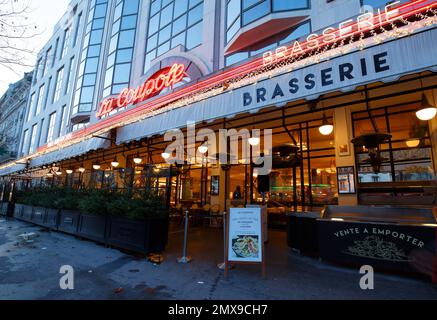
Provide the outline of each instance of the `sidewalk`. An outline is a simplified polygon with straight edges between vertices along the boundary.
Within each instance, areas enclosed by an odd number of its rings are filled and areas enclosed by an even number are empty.
[[[271,231],[268,249],[268,280],[262,280],[260,266],[239,266],[231,271],[229,281],[224,280],[222,271],[215,266],[223,260],[222,230],[197,228],[190,232],[189,253],[194,259],[191,264],[181,265],[176,262],[182,248],[183,233],[178,231],[170,233],[170,243],[162,265],[155,265],[142,258],[133,257],[113,249],[109,249],[91,242],[79,240],[67,235],[45,232],[40,228],[16,221],[0,221],[0,282],[0,299],[214,299],[391,299],[437,299],[437,287],[428,282],[422,280],[379,274],[375,275],[375,291],[362,291],[359,286],[360,275],[358,270],[340,268],[324,262],[292,253],[286,246],[285,233],[278,231]],[[59,270],[62,265],[71,265],[75,271],[75,291],[64,291],[59,288]],[[38,234],[33,243],[19,244],[18,235],[26,232],[34,232]]]

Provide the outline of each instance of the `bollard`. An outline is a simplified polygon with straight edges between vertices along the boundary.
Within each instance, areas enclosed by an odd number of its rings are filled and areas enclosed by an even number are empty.
[[[188,233],[189,221],[188,210],[186,210],[185,217],[185,223],[184,238],[183,251],[183,255],[182,257],[178,259],[178,263],[182,263],[186,264],[191,262],[192,260],[192,258],[187,256],[187,251]]]
[[[226,216],[226,212],[224,212],[223,215],[223,221],[224,241],[224,261],[226,258],[226,252],[227,248],[226,243],[227,245],[227,238],[226,240],[227,234],[227,229]],[[218,264],[218,268],[222,270],[224,270],[226,266],[226,262],[225,261],[222,263]]]

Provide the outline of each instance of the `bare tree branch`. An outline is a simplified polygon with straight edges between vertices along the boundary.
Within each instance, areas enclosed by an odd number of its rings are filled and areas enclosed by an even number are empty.
[[[33,60],[36,53],[35,48],[30,47],[28,39],[29,40],[41,34],[34,22],[30,21],[29,17],[32,10],[30,6],[30,0],[0,0],[0,69],[2,67],[15,72],[15,67],[31,67],[35,64]]]

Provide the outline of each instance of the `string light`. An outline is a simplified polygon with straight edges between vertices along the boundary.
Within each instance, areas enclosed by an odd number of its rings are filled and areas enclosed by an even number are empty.
[[[437,23],[437,11],[433,7],[437,4],[432,4],[427,8],[426,15],[420,12],[414,17],[420,21],[408,21],[404,15],[396,19],[404,25],[400,28],[393,23],[391,25],[392,30],[389,31],[383,27],[378,28],[379,34],[378,36],[375,30],[370,30],[371,37],[365,40],[362,32],[358,41],[353,42],[353,38],[349,39],[349,44],[344,44],[345,39],[341,40],[340,45],[335,42],[322,48],[318,48],[314,53],[309,53],[307,57],[293,57],[267,67],[262,67],[257,71],[252,71],[248,72],[243,76],[239,76],[234,79],[227,80],[229,84],[229,90],[233,90],[242,86],[258,82],[264,79],[271,78],[280,73],[289,72],[290,68],[297,69],[307,65],[330,59],[345,52],[349,52],[355,48],[361,51],[366,47],[381,43],[388,40],[407,36],[422,28],[431,26]],[[85,141],[91,138],[95,135],[103,134],[115,128],[128,125],[171,110],[203,100],[223,93],[223,83],[220,85],[216,85],[210,88],[204,88],[190,94],[166,105],[149,107],[151,111],[144,112],[141,110],[140,114],[130,114],[122,121],[111,124],[104,128],[93,130],[91,126],[81,130],[85,134],[80,137],[69,136],[65,139],[56,144],[31,155],[10,163],[0,166],[0,170],[8,168],[18,164],[21,164],[23,160],[28,161],[34,158],[66,147],[71,145]]]

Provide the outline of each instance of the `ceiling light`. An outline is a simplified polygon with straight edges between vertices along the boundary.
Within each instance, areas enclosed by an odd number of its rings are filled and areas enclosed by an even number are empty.
[[[251,146],[258,146],[260,143],[260,138],[258,137],[252,137],[251,139],[250,137],[248,141]]]
[[[93,165],[93,169],[95,170],[99,170],[101,167],[101,165],[97,163]]]
[[[205,145],[203,145],[199,147],[198,150],[202,155],[206,154],[208,151],[208,147]]]
[[[117,168],[120,164],[117,160],[117,158],[115,157],[113,162],[111,162],[111,166],[115,168]],[[98,170],[97,168],[96,170]]]
[[[162,153],[161,155],[164,160],[168,160],[171,156],[171,154],[166,152]]]
[[[142,159],[138,153],[137,156],[136,155],[133,159],[134,163],[138,165],[142,163]]]
[[[334,126],[331,124],[329,122],[326,116],[326,114],[323,114],[323,122],[321,126],[319,127],[319,131],[321,134],[326,136],[332,134],[332,133],[334,130]]]
[[[429,103],[429,102],[425,94],[423,92],[422,97],[422,104],[421,109],[416,112],[416,114],[417,118],[423,121],[427,121],[432,119],[436,116],[437,112],[437,108]]]
[[[69,169],[68,170],[67,168],[66,173],[69,175],[73,173],[73,170]]]
[[[83,166],[78,169],[80,173],[84,173],[86,170]]]
[[[427,108],[421,109],[418,111],[416,113],[417,118],[423,121],[427,121],[432,119],[436,116],[437,112],[437,108],[431,107],[432,108]]]
[[[414,148],[419,146],[420,144],[420,139],[416,138],[411,138],[413,139],[410,139],[406,141],[406,145],[411,148]]]

